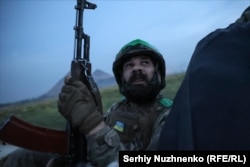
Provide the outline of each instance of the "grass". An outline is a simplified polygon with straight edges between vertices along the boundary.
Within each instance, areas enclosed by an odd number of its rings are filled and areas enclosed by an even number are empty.
[[[4,107],[0,108],[0,122],[4,122],[9,116],[14,115],[32,124],[44,126],[57,129],[61,129],[65,127],[66,122],[57,110],[56,99],[49,99],[51,100],[47,100],[38,102],[32,102],[25,104],[21,104],[9,106]]]
[[[0,107],[0,124],[4,122],[10,115],[14,115],[32,124],[43,126],[56,129],[65,129],[66,122],[60,114],[57,109],[57,100],[55,97],[54,99],[50,99],[37,102],[29,102],[22,104],[16,104]],[[166,77],[166,88],[162,90],[162,95],[165,97],[173,100],[176,93],[178,89],[185,74],[183,73],[176,74],[170,75]],[[123,96],[120,94],[117,86],[111,88],[105,89],[100,92],[102,97],[103,109],[105,111],[110,107],[113,102],[119,101]]]
[[[161,91],[163,92],[161,92],[163,96],[172,100],[173,100],[176,94],[176,93],[180,86],[184,77],[185,73],[177,73],[179,74],[174,74],[166,77],[166,87]]]

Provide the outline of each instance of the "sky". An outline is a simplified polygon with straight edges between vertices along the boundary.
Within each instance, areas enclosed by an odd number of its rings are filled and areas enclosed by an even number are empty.
[[[84,32],[90,36],[90,61],[92,64],[92,72],[99,69],[112,75],[112,64],[116,54],[123,45],[135,39],[142,39],[154,45],[163,55],[166,62],[167,74],[170,74],[185,71],[197,43],[200,40],[208,34],[218,28],[224,28],[235,21],[249,5],[250,0],[88,0],[98,6],[95,10],[85,10],[83,20]],[[38,97],[48,91],[62,78],[69,72],[74,49],[74,37],[75,33],[73,28],[75,24],[76,12],[75,8],[76,0],[0,0],[0,104],[15,102]]]

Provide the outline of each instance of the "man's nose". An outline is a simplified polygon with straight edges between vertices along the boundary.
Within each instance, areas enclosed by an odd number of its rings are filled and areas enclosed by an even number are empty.
[[[143,68],[141,64],[140,63],[136,63],[133,68],[133,71],[142,71]]]

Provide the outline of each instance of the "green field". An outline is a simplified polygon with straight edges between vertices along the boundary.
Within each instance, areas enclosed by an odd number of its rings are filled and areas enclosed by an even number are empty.
[[[33,102],[31,101],[26,103],[20,104],[15,104],[4,106],[0,108],[0,124],[4,122],[10,115],[14,115],[26,121],[36,125],[43,126],[51,128],[60,129],[65,129],[66,122],[57,110],[57,100],[55,97],[54,99],[50,99],[37,102]],[[176,74],[170,75],[166,77],[166,88],[162,91],[162,95],[167,98],[173,99],[178,89],[185,74],[183,73]],[[102,90],[101,91],[102,100],[104,112],[108,109],[111,104],[121,99],[122,97],[119,92],[118,87],[114,87]]]

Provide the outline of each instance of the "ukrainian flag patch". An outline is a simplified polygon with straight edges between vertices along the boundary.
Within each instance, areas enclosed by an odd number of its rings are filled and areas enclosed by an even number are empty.
[[[115,126],[114,124],[113,128],[120,132],[123,132],[124,130],[124,123],[120,121],[116,121]]]

